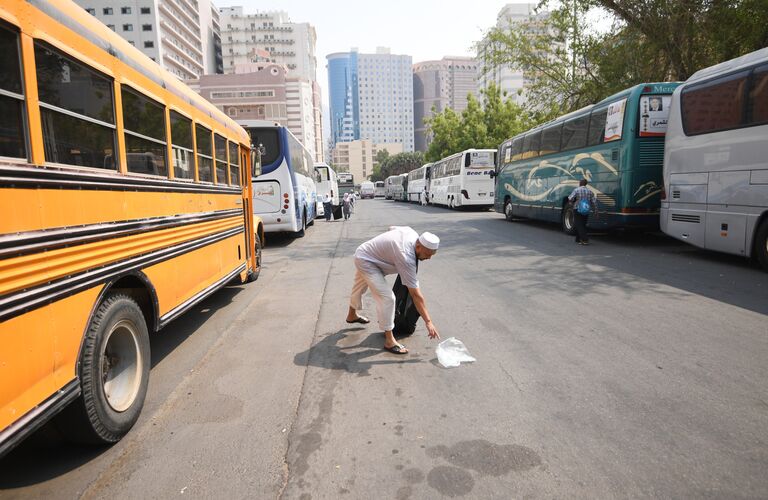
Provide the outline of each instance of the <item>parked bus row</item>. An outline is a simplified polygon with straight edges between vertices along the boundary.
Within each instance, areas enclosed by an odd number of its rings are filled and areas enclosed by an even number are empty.
[[[697,246],[754,258],[768,270],[768,86],[768,48],[697,72],[686,83],[642,83],[506,140],[496,150],[466,150],[386,180],[386,198],[456,208],[470,206],[491,206],[511,221],[519,217],[558,222],[566,233],[575,234],[574,207],[567,198],[583,178],[597,199],[597,211],[588,218],[591,229],[658,230]]]

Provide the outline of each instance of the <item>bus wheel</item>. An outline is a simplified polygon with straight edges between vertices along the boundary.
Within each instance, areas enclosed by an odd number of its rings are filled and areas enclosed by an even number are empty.
[[[300,238],[304,236],[306,231],[307,225],[306,209],[303,213],[302,218],[302,222],[301,229],[295,233],[295,237]]]
[[[504,211],[505,219],[510,222],[513,221],[513,212],[512,205],[510,200],[506,200],[504,206]]]
[[[259,276],[262,264],[262,243],[259,235],[255,233],[255,249],[254,253],[256,264],[256,269],[249,272],[247,276],[247,282],[252,282],[257,280]]]
[[[562,224],[562,228],[565,233],[569,235],[576,235],[575,225],[575,221],[573,207],[571,204],[565,204],[562,210],[561,220]]]
[[[755,243],[756,258],[766,272],[768,269],[768,219],[766,219],[761,224],[756,234]]]
[[[80,358],[80,376],[81,396],[65,411],[66,434],[78,441],[97,444],[110,444],[119,441],[132,427],[138,419],[146,396],[151,360],[147,326],[141,310],[136,302],[126,294],[114,293],[107,296],[98,307],[87,330]]]

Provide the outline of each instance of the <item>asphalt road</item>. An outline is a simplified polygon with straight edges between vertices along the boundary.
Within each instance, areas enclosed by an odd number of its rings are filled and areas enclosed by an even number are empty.
[[[266,265],[257,283],[223,289],[152,339],[153,366],[147,403],[139,423],[123,441],[110,448],[81,448],[66,443],[48,426],[0,462],[0,498],[211,498],[362,499],[616,497],[768,497],[768,275],[740,258],[701,251],[659,235],[594,235],[590,247],[577,246],[555,226],[527,221],[508,222],[493,212],[459,212],[379,200],[364,200],[350,221],[316,222],[303,239],[270,238],[265,254]],[[437,256],[420,266],[420,283],[441,336],[461,338],[478,362],[449,370],[440,366],[422,324],[406,343],[412,352],[400,357],[381,351],[382,337],[375,323],[350,327],[344,320],[353,274],[352,254],[357,245],[391,225],[407,225],[439,234],[443,242]],[[376,316],[368,296],[366,314]]]

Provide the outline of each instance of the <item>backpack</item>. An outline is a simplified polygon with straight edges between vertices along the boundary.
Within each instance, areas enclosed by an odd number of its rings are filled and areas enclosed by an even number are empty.
[[[589,215],[591,207],[590,201],[586,198],[582,198],[578,200],[576,206],[576,210],[579,214],[584,215]]]
[[[415,332],[416,325],[420,315],[414,304],[407,287],[403,284],[398,274],[393,289],[395,297],[395,316],[393,334],[397,339],[411,335]]]

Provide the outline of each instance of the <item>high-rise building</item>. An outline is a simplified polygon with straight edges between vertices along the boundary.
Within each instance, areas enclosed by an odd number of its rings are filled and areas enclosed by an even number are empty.
[[[110,0],[75,0],[78,4],[166,69],[181,79],[196,78],[204,74],[222,73],[223,69],[221,54],[218,11],[210,0],[185,1],[165,0],[124,0],[117,2]]]
[[[331,152],[331,160],[332,164],[337,171],[343,171],[352,173],[355,181],[358,184],[363,181],[368,180],[371,175],[376,164],[375,159],[378,152],[386,150],[391,156],[403,152],[403,143],[379,144],[375,144],[369,140],[355,140],[346,142],[338,142]]]
[[[250,65],[264,63],[274,63],[287,68],[287,80],[296,79],[310,86],[309,105],[304,104],[306,88],[300,92],[296,89],[289,91],[295,97],[300,97],[302,101],[301,112],[293,100],[289,107],[290,123],[280,122],[288,126],[307,148],[321,156],[317,160],[321,162],[323,151],[321,89],[316,80],[316,30],[311,24],[292,22],[285,11],[256,12],[251,14],[245,14],[243,7],[235,6],[221,8],[221,38],[224,73],[236,73]],[[295,133],[299,113],[301,115],[302,129],[307,131],[300,135]],[[304,112],[308,108],[312,108],[311,123],[306,123]]]
[[[285,125],[308,149],[317,163],[323,160],[322,137],[315,136],[318,132],[314,124],[318,122],[319,112],[314,103],[317,84],[303,78],[289,75],[285,66],[273,63],[263,63],[237,66],[237,74],[204,75],[197,79],[185,82],[192,88],[236,121],[247,120],[265,120],[278,122]]]
[[[369,140],[375,144],[402,143],[404,151],[414,151],[413,116],[413,76],[410,55],[391,55],[389,49],[378,48],[376,54],[363,54],[354,49],[347,53],[336,53],[328,55],[329,98],[332,144],[360,139]]]
[[[241,6],[221,8],[221,20],[222,52],[225,72],[234,74],[236,66],[254,62],[254,53],[259,50],[269,53],[269,61],[285,65],[288,69],[290,75],[316,81],[316,30],[310,23],[295,23],[290,21],[287,13],[283,11],[258,12],[251,14],[245,14]]]
[[[477,84],[478,90],[486,88],[493,82],[503,92],[507,92],[507,98],[522,105],[525,101],[525,87],[535,75],[525,74],[521,69],[508,64],[496,66],[487,63],[487,52],[492,49],[492,41],[486,38],[478,43],[477,59],[478,63]],[[537,3],[525,3],[523,4],[507,4],[502,8],[497,17],[496,29],[505,30],[523,30],[527,36],[536,36],[539,32],[539,25],[550,16],[547,12],[535,13]]]
[[[426,151],[430,141],[424,120],[433,116],[433,107],[437,114],[447,109],[452,109],[458,113],[466,109],[469,94],[476,94],[476,79],[478,68],[477,62],[474,58],[466,57],[452,57],[448,56],[441,60],[416,63],[413,67],[413,85],[415,149],[419,151]]]

